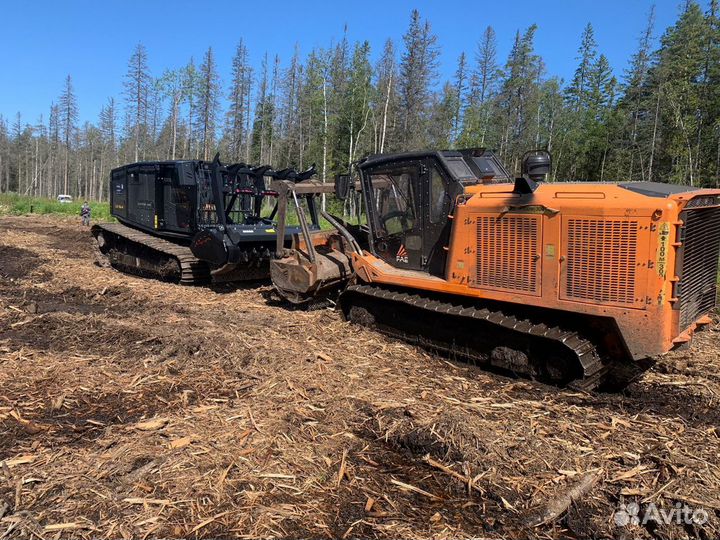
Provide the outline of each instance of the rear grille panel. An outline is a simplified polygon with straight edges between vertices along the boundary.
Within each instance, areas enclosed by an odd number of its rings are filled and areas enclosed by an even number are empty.
[[[542,229],[541,216],[531,216],[477,216],[477,240],[476,279],[472,286],[518,292],[533,295],[540,295],[540,248],[542,241],[541,231]]]
[[[618,305],[633,305],[639,302],[637,287],[638,222],[634,220],[612,219],[577,219],[567,219],[563,232],[567,255],[566,276],[562,298]]]
[[[677,268],[680,279],[675,293],[680,302],[680,321],[681,331],[687,328],[699,318],[709,313],[717,303],[717,288],[718,268],[720,257],[720,207],[713,208],[694,208],[683,212],[680,217],[684,224],[681,230],[681,247],[678,254]]]

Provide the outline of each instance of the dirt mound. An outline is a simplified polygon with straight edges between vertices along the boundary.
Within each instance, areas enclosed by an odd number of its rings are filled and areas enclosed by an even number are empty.
[[[343,322],[333,310],[290,311],[268,301],[271,289],[266,283],[240,287],[188,288],[128,276],[94,265],[87,232],[72,219],[0,218],[0,434],[0,537],[162,537],[465,538],[588,537],[679,538],[720,536],[719,463],[720,325],[698,335],[691,349],[666,355],[622,393],[584,394],[502,377],[443,358]],[[684,507],[707,512],[702,523],[664,522],[654,509],[668,513]]]
[[[0,245],[0,278],[14,280],[25,276],[34,270],[38,262],[38,256],[30,250],[11,246]]]

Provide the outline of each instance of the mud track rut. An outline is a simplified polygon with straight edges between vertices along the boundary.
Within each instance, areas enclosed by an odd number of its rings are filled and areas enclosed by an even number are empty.
[[[0,537],[235,537],[394,538],[620,536],[653,538],[720,537],[720,334],[718,325],[699,336],[692,349],[669,354],[621,395],[560,391],[478,370],[472,365],[450,362],[373,332],[343,323],[334,311],[288,311],[269,303],[270,286],[186,288],[124,275],[94,265],[88,230],[62,218],[2,217],[0,223]],[[700,527],[674,524],[617,527],[612,516],[621,501],[652,502],[669,509],[681,501],[709,512],[709,521]],[[596,485],[555,522],[531,529],[527,524],[550,502],[566,494],[588,471],[599,476]]]

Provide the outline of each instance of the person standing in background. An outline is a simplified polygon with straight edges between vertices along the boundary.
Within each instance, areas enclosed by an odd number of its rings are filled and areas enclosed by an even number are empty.
[[[91,216],[92,211],[87,201],[85,201],[81,208],[80,214],[82,221],[83,226],[90,226]]]

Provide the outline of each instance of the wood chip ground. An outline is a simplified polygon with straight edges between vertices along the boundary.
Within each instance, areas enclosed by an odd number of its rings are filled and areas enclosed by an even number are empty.
[[[505,377],[445,359],[345,322],[330,308],[309,312],[285,309],[272,301],[270,287],[262,282],[235,287],[189,288],[128,276],[94,265],[88,231],[71,219],[31,216],[0,218],[0,538],[158,538],[183,537],[292,538],[562,538],[566,537],[709,538],[720,537],[720,325],[699,334],[692,348],[667,355],[622,393],[583,394]],[[628,502],[670,510],[681,504],[707,511],[708,521],[700,525],[654,523],[617,526],[615,513]]]

